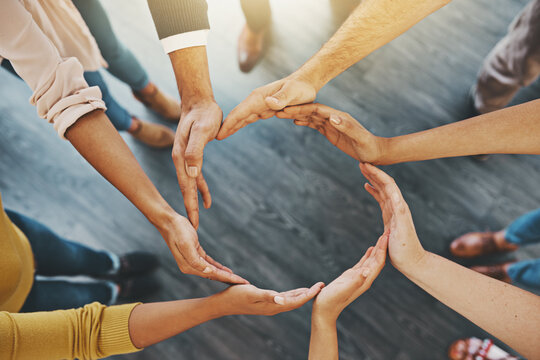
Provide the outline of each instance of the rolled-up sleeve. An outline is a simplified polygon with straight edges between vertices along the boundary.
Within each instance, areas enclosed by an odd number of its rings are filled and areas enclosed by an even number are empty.
[[[38,115],[53,124],[59,135],[64,138],[64,132],[82,116],[96,109],[105,109],[105,105],[101,98],[101,93],[99,87],[89,87],[83,76],[83,69],[78,60],[74,58],[62,59],[54,46],[33,20],[31,16],[18,0],[2,0],[2,10],[0,14],[0,56],[9,60],[18,74],[29,85],[33,92],[30,103],[36,106]]]
[[[148,0],[148,4],[156,27],[157,32],[166,53],[189,47],[206,45],[207,41],[207,35],[210,27],[207,14],[208,6],[206,0]]]

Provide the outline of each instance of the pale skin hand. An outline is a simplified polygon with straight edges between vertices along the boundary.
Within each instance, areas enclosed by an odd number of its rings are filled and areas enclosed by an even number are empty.
[[[272,83],[256,89],[241,103],[233,109],[225,119],[217,136],[217,140],[222,140],[232,135],[242,128],[261,119],[267,119],[273,117],[277,111],[282,109],[286,106],[312,102],[315,98],[318,90],[307,80],[293,75],[289,77]]]
[[[358,263],[333,281],[321,291],[314,301],[312,315],[312,328],[309,355],[309,360],[327,360],[338,359],[338,345],[336,325],[337,319],[343,310],[358,297],[368,290],[384,266],[385,262],[388,243],[388,234],[384,233],[379,239],[375,247],[370,247]]]
[[[293,119],[296,125],[309,127],[318,131],[327,138],[329,142],[350,156],[361,162],[377,163],[383,153],[386,145],[385,138],[375,136],[367,130],[356,120],[350,114],[339,111],[325,105],[316,103],[288,107],[276,113],[277,118],[289,119]]]
[[[181,99],[181,118],[179,122],[173,147],[172,156],[188,217],[193,225],[197,229],[199,225],[199,213],[198,190],[201,194],[205,208],[209,208],[211,204],[211,197],[209,189],[202,173],[203,158],[205,146],[216,137],[222,121],[223,113],[215,101],[209,75],[206,49],[203,45],[178,50],[169,54],[174,71]]]
[[[309,103],[315,99],[317,93],[326,83],[369,54],[397,37],[425,17],[447,4],[450,0],[363,0],[327,43],[297,71],[285,78],[254,90],[251,95],[236,107],[225,120],[217,138],[221,140],[233,134],[240,129],[260,119],[266,119],[273,116],[273,112],[278,111],[288,106]]]
[[[164,238],[180,269],[183,273],[200,276],[209,279],[232,284],[247,284],[250,282],[235,274],[228,268],[216,261],[206,253],[199,243],[197,233],[190,222],[184,217],[179,215],[171,220],[168,225],[159,230]]]
[[[309,288],[302,288],[280,293],[272,290],[263,290],[250,285],[235,285],[215,295],[205,298],[139,305],[135,307],[129,319],[129,329],[132,342],[136,347],[141,348],[157,343],[207,321],[229,315],[264,315],[271,316],[276,314],[293,310],[302,306],[317,295],[324,286],[324,283],[318,283]]]
[[[411,266],[422,261],[426,253],[417,236],[411,214],[407,204],[404,200],[399,189],[393,179],[385,173],[372,165],[360,163],[360,168],[363,175],[367,178],[370,183],[365,183],[365,188],[375,199],[379,204],[381,209],[385,231],[389,233],[389,254],[392,264],[399,269],[403,266]]]
[[[478,273],[423,249],[416,234],[410,211],[393,179],[385,173],[371,165],[367,164],[361,166],[362,171],[374,187],[366,187],[379,203],[383,212],[385,227],[390,230],[389,251],[390,259],[395,267],[412,281],[434,297],[494,336],[506,343],[526,358],[535,359],[540,358],[540,343],[538,339],[538,330],[540,326],[540,296]]]

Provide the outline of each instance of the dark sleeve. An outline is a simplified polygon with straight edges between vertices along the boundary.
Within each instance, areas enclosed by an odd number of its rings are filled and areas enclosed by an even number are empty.
[[[207,13],[208,6],[206,0],[148,0],[148,4],[155,24],[159,39],[163,39],[173,35],[194,31],[208,29],[210,28]]]

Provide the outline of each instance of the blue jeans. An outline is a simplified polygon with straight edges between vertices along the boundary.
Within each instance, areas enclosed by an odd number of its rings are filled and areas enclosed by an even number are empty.
[[[111,94],[101,74],[97,71],[92,72],[88,71],[84,73],[85,79],[90,86],[98,86],[102,93],[102,98],[107,107],[106,114],[114,126],[119,131],[126,131],[131,125],[132,121],[132,117],[129,112],[118,103]],[[20,78],[8,60],[4,59],[1,64],[1,66],[16,76]]]
[[[101,74],[97,71],[91,72],[87,70],[84,74],[85,79],[90,86],[98,86],[102,93],[102,98],[107,107],[106,114],[114,126],[119,131],[126,131],[131,125],[132,121],[132,117],[130,113],[117,102],[111,94]]]
[[[115,302],[117,293],[116,285],[109,281],[75,282],[66,280],[42,279],[41,276],[100,276],[110,274],[118,261],[116,255],[103,251],[98,251],[77,243],[64,239],[45,226],[28,217],[6,209],[6,213],[10,219],[27,237],[31,246],[36,266],[36,273],[40,278],[35,279],[33,286],[20,312],[49,311],[63,309],[78,308],[95,301],[109,305]]]
[[[506,229],[505,238],[508,242],[520,245],[536,243],[540,242],[540,208],[522,216],[517,219]],[[521,283],[527,286],[540,289],[540,259],[532,259],[534,260],[519,261],[509,266],[508,273],[513,282]]]
[[[130,86],[135,91],[139,91],[148,85],[149,81],[147,73],[129,49],[124,46],[115,35],[108,17],[99,0],[73,0],[74,4],[80,12],[90,31],[94,37],[103,56],[109,65],[107,70],[113,75],[123,82]]]

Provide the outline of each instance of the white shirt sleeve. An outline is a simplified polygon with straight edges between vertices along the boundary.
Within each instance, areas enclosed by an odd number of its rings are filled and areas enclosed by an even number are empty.
[[[167,54],[181,49],[192,47],[201,46],[207,46],[207,41],[209,29],[203,29],[174,35],[161,39],[162,46]]]

